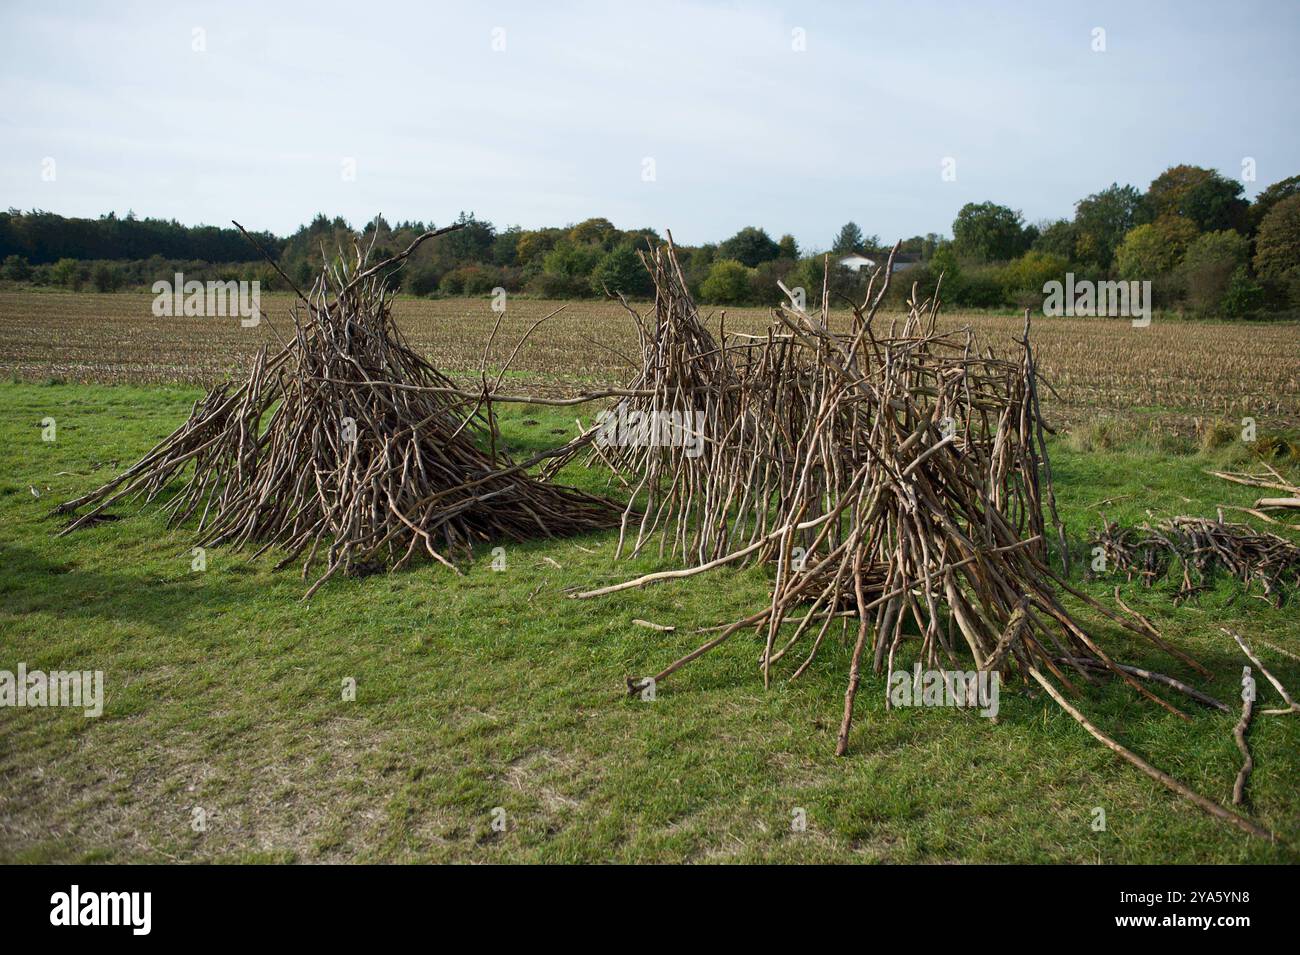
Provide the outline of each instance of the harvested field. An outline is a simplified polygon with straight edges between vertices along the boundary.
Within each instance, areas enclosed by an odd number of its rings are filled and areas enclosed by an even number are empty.
[[[1058,393],[1043,393],[1049,416],[1067,423],[1102,414],[1154,414],[1165,427],[1190,432],[1198,419],[1254,417],[1262,426],[1300,422],[1300,323],[1193,323],[1162,319],[1158,314],[1148,328],[1134,328],[1123,319],[1038,318],[1032,335],[1042,374]],[[269,321],[247,330],[234,319],[153,317],[147,293],[107,294],[0,290],[0,373],[19,380],[100,383],[204,383],[241,367],[260,345],[287,333],[290,295],[262,296]],[[512,375],[537,379],[537,390],[560,391],[576,381],[610,384],[623,381],[635,367],[636,331],[616,302],[573,301],[529,339],[511,364]],[[488,299],[402,299],[394,305],[400,327],[436,366],[453,373],[476,367],[496,319]],[[529,326],[562,303],[512,297],[491,360],[502,363]],[[981,339],[1001,349],[1022,331],[1021,316],[940,312],[940,330],[971,325]],[[767,327],[771,312],[764,308],[726,309],[726,329],[757,334]],[[722,310],[714,310],[708,322],[716,333]],[[847,311],[834,316],[837,323],[848,323]]]

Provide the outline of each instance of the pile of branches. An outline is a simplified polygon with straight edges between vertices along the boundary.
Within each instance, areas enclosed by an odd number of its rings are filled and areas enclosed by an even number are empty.
[[[500,447],[485,380],[481,394],[465,393],[408,345],[391,316],[391,294],[384,280],[420,243],[449,229],[422,234],[405,252],[369,266],[369,248],[323,272],[293,311],[293,334],[275,354],[260,350],[243,385],[219,384],[195,404],[188,420],[134,465],[92,493],[60,505],[59,513],[79,512],[62,533],[96,522],[111,505],[133,498],[160,504],[174,526],[197,519],[198,545],[257,546],[253,558],[275,547],[283,551],[277,569],[301,560],[303,579],[323,567],[304,600],[334,575],[402,567],[417,557],[429,557],[456,571],[452,556],[469,553],[472,545],[576,533],[615,525],[619,510],[605,500],[536,479],[527,470],[538,461],[516,462]]]
[[[1177,566],[1181,576],[1176,602],[1181,602],[1208,588],[1216,572],[1226,572],[1247,586],[1258,585],[1277,607],[1281,605],[1285,586],[1300,586],[1300,547],[1277,535],[1258,531],[1248,525],[1225,522],[1221,514],[1215,519],[1180,516],[1160,522],[1155,526],[1121,527],[1117,522],[1105,521],[1092,543],[1101,548],[1108,565],[1125,573],[1130,581],[1136,578],[1148,587],[1170,575]]]
[[[770,602],[650,678],[657,682],[739,632],[753,629],[765,642],[759,661],[766,684],[781,661],[801,657],[789,678],[805,673],[833,627],[856,630],[838,750],[846,750],[854,700],[865,659],[877,673],[892,672],[894,656],[914,623],[923,662],[955,661],[962,646],[982,669],[1006,669],[1017,661],[1025,672],[1048,672],[1067,687],[1093,679],[1083,665],[1059,668],[1056,659],[1110,660],[1061,604],[1057,591],[1068,587],[1049,566],[1044,506],[1051,493],[1033,355],[1026,332],[1018,361],[978,351],[970,332],[937,332],[937,300],[913,305],[906,318],[878,331],[873,320],[888,288],[888,269],[878,291],[873,284],[846,332],[831,331],[828,306],[811,315],[794,304],[779,309],[767,335],[712,338],[689,297],[669,243],[649,263],[658,288],[651,326],[643,331],[643,368],[616,414],[654,416],[679,407],[703,412],[705,453],[691,457],[680,448],[651,443],[596,450],[653,504],[639,512],[635,496],[627,512],[644,514],[633,554],[656,532],[692,564],[574,595],[582,599],[728,566],[767,562],[776,567]],[[1118,668],[1113,672],[1153,699],[1159,699]],[[646,681],[631,679],[628,690],[636,693]]]
[[[668,243],[645,260],[657,290],[649,322],[624,303],[636,324],[641,344],[641,368],[622,400],[602,417],[615,422],[690,422],[691,444],[661,440],[603,441],[599,424],[584,437],[596,446],[588,463],[605,462],[632,492],[618,554],[637,555],[657,537],[660,553],[703,563],[763,542],[797,509],[805,520],[824,513],[828,501],[842,498],[852,484],[852,462],[871,457],[861,446],[880,397],[858,387],[887,367],[898,377],[888,401],[898,410],[907,397],[921,401],[952,448],[979,462],[992,500],[1021,534],[1039,538],[1031,549],[1045,560],[1044,500],[1055,511],[1031,351],[1026,344],[1019,362],[977,352],[971,331],[942,335],[934,330],[937,308],[915,310],[907,322],[877,337],[868,327],[886,288],[855,310],[851,333],[831,334],[826,306],[816,319],[797,308],[781,308],[766,335],[712,334],[691,297],[678,266],[670,234]],[[769,559],[776,548],[774,544],[746,552],[749,560]],[[651,438],[672,429],[650,426]],[[635,540],[629,540],[629,523],[636,517]],[[822,458],[810,463],[810,450]]]
[[[670,243],[647,262],[658,287],[652,315],[640,320],[643,367],[613,415],[652,418],[674,409],[696,412],[703,454],[655,441],[601,447],[599,425],[583,437],[634,493],[623,525],[642,515],[634,543],[619,552],[638,553],[658,534],[660,552],[675,555],[684,566],[570,595],[584,599],[757,562],[773,567],[770,600],[741,619],[708,628],[710,639],[650,677],[626,679],[629,694],[641,693],[739,633],[752,632],[762,646],[757,659],[766,686],[782,666],[793,681],[806,672],[833,632],[852,647],[836,753],[848,750],[855,699],[865,668],[891,678],[904,641],[918,641],[915,658],[932,669],[969,655],[978,670],[1031,679],[1106,747],[1201,808],[1255,835],[1269,835],[1263,828],[1194,792],[1102,733],[1065,697],[1104,677],[1123,681],[1140,695],[1186,720],[1188,715],[1145,685],[1153,682],[1185,692],[1187,685],[1114,661],[1062,603],[1066,592],[1132,632],[1172,651],[1148,621],[1123,616],[1073,587],[1049,563],[1048,537],[1058,538],[1063,565],[1068,555],[1055,507],[1028,320],[1014,360],[977,348],[971,331],[939,332],[937,297],[920,303],[914,287],[906,316],[878,329],[877,312],[888,289],[892,260],[842,330],[833,330],[825,281],[820,313],[808,313],[792,292],[765,336],[711,336],[686,289]]]

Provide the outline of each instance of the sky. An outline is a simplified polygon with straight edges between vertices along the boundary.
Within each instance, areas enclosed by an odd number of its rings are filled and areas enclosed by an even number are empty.
[[[0,207],[38,208],[76,217],[115,212],[289,233],[321,211],[361,225],[375,215],[445,224],[464,210],[499,226],[552,227],[603,215],[621,228],[652,227],[688,245],[723,239],[747,224],[794,235],[805,250],[825,249],[847,219],[887,240],[931,232],[946,233],[962,204],[990,200],[1021,210],[1028,222],[1071,215],[1075,201],[1118,181],[1143,188],[1167,166],[1190,162],[1242,180],[1248,195],[1300,171],[1300,2],[1002,2],[576,3],[14,3],[0,4]]]

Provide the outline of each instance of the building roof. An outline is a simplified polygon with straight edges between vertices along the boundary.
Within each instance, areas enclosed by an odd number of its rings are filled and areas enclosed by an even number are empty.
[[[837,258],[841,262],[856,258],[864,260],[873,264],[887,262],[889,258],[889,253],[867,253],[855,251],[851,253],[842,254]],[[908,253],[900,252],[894,255],[894,264],[912,263],[921,262],[921,255],[917,253]]]

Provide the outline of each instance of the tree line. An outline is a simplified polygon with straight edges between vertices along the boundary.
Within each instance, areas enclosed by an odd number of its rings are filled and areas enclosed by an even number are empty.
[[[1077,202],[1073,217],[1027,225],[1018,211],[992,203],[966,204],[953,224],[953,241],[944,244],[930,264],[930,272],[944,271],[945,299],[972,306],[1041,304],[1043,284],[1072,271],[1078,279],[1151,281],[1157,305],[1205,315],[1244,316],[1263,311],[1300,307],[1300,176],[1292,176],[1266,188],[1250,203],[1240,182],[1209,169],[1182,164],[1163,171],[1143,192],[1130,185],[1114,184]]]
[[[915,235],[901,242],[909,267],[896,275],[891,292],[897,304],[910,295],[913,283],[924,298],[942,277],[943,299],[951,305],[978,308],[1034,307],[1041,304],[1044,283],[1073,272],[1077,279],[1151,280],[1157,305],[1198,314],[1236,316],[1300,307],[1300,175],[1277,182],[1248,202],[1241,183],[1210,169],[1181,164],[1165,170],[1144,190],[1116,183],[1076,202],[1072,217],[1027,224],[1020,211],[993,202],[969,203],[958,212],[951,235]],[[72,219],[41,211],[0,214],[0,278],[15,282],[106,291],[147,285],[178,270],[196,278],[257,279],[269,290],[287,285],[237,230],[110,214],[97,219]],[[662,240],[653,228],[621,230],[602,217],[563,227],[526,230],[516,226],[501,229],[464,211],[457,220],[464,228],[424,244],[389,280],[403,292],[417,296],[485,295],[497,288],[549,298],[581,298],[617,292],[636,299],[653,293],[638,255]],[[789,233],[774,239],[764,228],[749,225],[721,242],[677,248],[686,280],[699,301],[722,305],[770,305],[783,299],[777,283],[804,288],[811,303],[819,300],[824,280],[833,296],[861,297],[869,272],[841,268],[836,260],[853,251],[878,259],[888,254],[888,245],[849,221],[824,249],[802,249]],[[294,283],[308,286],[326,260],[349,250],[359,233],[346,220],[319,215],[285,239],[264,233],[254,236]],[[360,239],[380,258],[401,250],[434,223],[409,221],[390,223],[379,215],[360,230]]]

